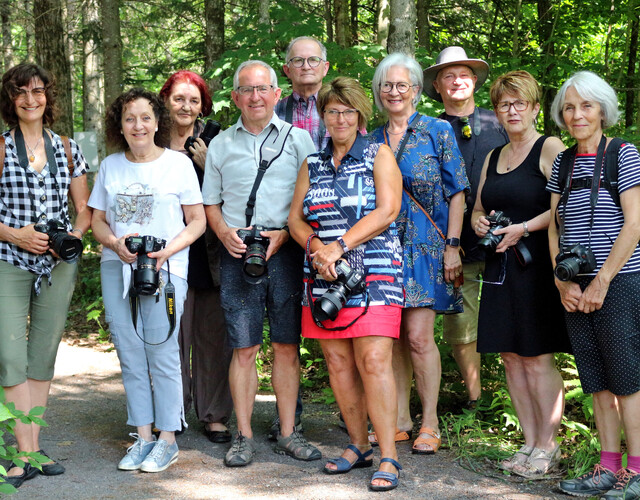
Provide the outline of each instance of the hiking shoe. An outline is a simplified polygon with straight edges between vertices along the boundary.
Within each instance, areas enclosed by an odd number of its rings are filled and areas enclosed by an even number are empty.
[[[274,451],[279,454],[288,455],[296,459],[306,461],[311,461],[320,459],[322,456],[320,451],[314,446],[307,442],[305,438],[294,428],[294,430],[290,436],[286,437],[279,436]]]
[[[600,498],[604,500],[635,500],[640,499],[640,474],[629,469],[622,469],[616,473],[616,475],[618,480],[614,486]]]
[[[271,441],[277,441],[280,434],[280,421],[279,416],[276,416],[270,428],[268,435],[268,439]],[[300,416],[297,415],[295,418],[295,430],[300,433],[303,433],[304,431],[301,421]]]
[[[572,496],[582,496],[586,497],[599,495],[609,491],[615,485],[618,480],[617,476],[611,471],[607,469],[600,464],[596,464],[592,471],[574,479],[560,481],[558,486],[561,491]]]
[[[127,449],[127,453],[118,464],[118,469],[123,470],[139,470],[142,463],[155,446],[156,442],[154,436],[152,441],[146,441],[136,433],[131,433],[128,435],[136,439],[135,443]]]
[[[156,443],[152,450],[143,461],[139,469],[144,472],[160,472],[166,470],[169,466],[177,461],[179,452],[177,442],[170,445],[166,440],[160,439]]]
[[[245,466],[251,463],[256,453],[256,445],[254,440],[246,437],[239,431],[235,437],[229,450],[225,456],[224,460],[224,464],[229,467],[238,467]]]

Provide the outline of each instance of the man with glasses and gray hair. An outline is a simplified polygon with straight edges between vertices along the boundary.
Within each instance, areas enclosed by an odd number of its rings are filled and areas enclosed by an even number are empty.
[[[308,131],[311,136],[317,150],[321,150],[327,143],[326,130],[316,107],[317,94],[329,69],[326,50],[323,44],[315,38],[307,36],[300,36],[291,41],[287,47],[285,63],[282,69],[291,82],[292,88],[292,94],[278,102],[275,111],[279,118],[286,121],[294,126]]]
[[[263,339],[263,318],[268,315],[274,357],[272,381],[277,400],[280,425],[275,451],[305,461],[321,459],[320,451],[310,444],[294,428],[296,400],[298,394],[300,366],[298,356],[300,337],[303,250],[288,236],[287,218],[299,168],[306,158],[315,148],[308,132],[291,126],[276,116],[274,109],[281,93],[274,70],[264,62],[253,60],[242,63],[235,72],[232,98],[242,114],[237,122],[212,140],[207,154],[203,192],[208,222],[224,246],[220,257],[221,302],[228,327],[228,338],[233,351],[229,374],[238,431],[223,462],[230,467],[249,465],[258,450],[252,433],[251,418],[258,382],[255,360]]]

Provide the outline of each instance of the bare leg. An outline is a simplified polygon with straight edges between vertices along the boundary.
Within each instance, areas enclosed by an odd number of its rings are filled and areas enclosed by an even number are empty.
[[[437,405],[441,379],[441,367],[440,354],[434,339],[434,330],[435,312],[427,308],[412,308],[403,310],[402,316],[403,332],[408,340],[417,388],[422,404],[422,425],[438,431],[439,425],[437,414]]]
[[[276,395],[277,405],[280,421],[280,433],[282,437],[289,437],[293,431],[295,423],[295,412],[299,385],[300,369],[298,351],[298,344],[286,344],[274,342],[272,345],[274,350],[274,362],[272,372],[272,384]]]
[[[640,391],[633,394],[625,396],[617,396],[617,398],[624,426],[628,455],[636,456],[640,456],[640,420],[638,416],[640,413]]]
[[[404,431],[410,431],[413,427],[413,423],[410,412],[410,404],[411,384],[413,376],[413,368],[408,344],[404,333],[401,333],[400,340],[393,342],[393,372],[396,386],[398,419],[397,420],[397,429]]]
[[[396,396],[395,392],[396,386],[393,378],[392,359],[393,338],[372,336],[353,339],[353,344],[356,363],[363,383],[368,413],[377,434],[381,457],[397,459],[397,453],[395,443],[395,424],[397,420]],[[386,462],[380,465],[380,470],[388,472],[398,473],[393,465]],[[382,486],[388,484],[386,480],[375,480],[373,484]]]
[[[468,397],[471,402],[479,399],[481,395],[481,383],[480,379],[481,363],[481,355],[477,351],[477,341],[464,344],[453,344],[452,349],[454,358],[459,368],[468,393]]]
[[[251,425],[251,417],[258,385],[258,380],[255,362],[256,356],[259,349],[259,345],[250,347],[234,349],[229,372],[230,386],[237,420],[238,430],[246,437],[251,439],[253,436]]]
[[[602,451],[613,452],[621,452],[621,439],[622,421],[616,396],[609,391],[601,391],[593,394],[593,400],[596,428],[597,428]]]
[[[524,367],[524,358],[514,353],[500,353],[505,367],[505,372],[510,396],[522,428],[526,446],[534,447],[536,442],[536,420],[532,405],[532,396],[530,394]]]
[[[328,339],[319,341],[328,367],[330,382],[332,388],[344,420],[351,443],[355,445],[362,451],[370,447],[367,438],[367,417],[365,396],[361,378],[355,363],[352,339]],[[352,462],[358,458],[352,451],[347,449],[341,456]],[[327,463],[326,467],[332,469],[338,468],[335,464]]]

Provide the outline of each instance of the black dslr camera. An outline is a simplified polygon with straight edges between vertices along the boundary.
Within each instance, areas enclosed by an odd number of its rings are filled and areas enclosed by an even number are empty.
[[[137,268],[133,274],[133,288],[138,295],[153,295],[157,290],[159,283],[159,274],[156,269],[157,259],[148,257],[147,253],[156,252],[164,248],[166,244],[165,240],[151,236],[130,236],[125,239],[125,245],[129,252],[137,255]]]
[[[498,245],[502,240],[505,234],[494,234],[495,230],[503,228],[511,224],[511,220],[507,217],[506,217],[502,211],[497,211],[492,215],[485,216],[490,224],[490,228],[483,238],[479,239],[478,246],[487,251],[495,251]]]
[[[266,255],[266,251],[270,241],[268,237],[261,236],[259,232],[268,230],[261,226],[257,225],[250,229],[241,229],[237,230],[237,235],[247,247],[244,258],[243,267],[244,273],[251,278],[256,279],[262,277],[266,272],[267,268]]]
[[[59,255],[61,259],[67,262],[74,262],[81,255],[83,248],[81,240],[68,234],[66,225],[62,222],[53,218],[45,222],[34,225],[34,230],[48,235],[50,247]]]
[[[207,148],[212,139],[217,136],[220,131],[221,127],[220,123],[214,120],[209,120],[211,121],[207,121],[203,130],[199,137],[203,140]],[[189,157],[193,157],[189,149],[193,147],[196,141],[196,137],[190,136],[185,141],[184,147]]]
[[[571,280],[581,273],[588,273],[594,270],[597,264],[595,257],[591,249],[579,244],[569,250],[561,252],[556,258],[556,266],[553,272],[557,278],[562,281],[567,281]]]
[[[339,312],[347,301],[348,296],[358,294],[364,291],[366,286],[364,274],[351,268],[344,259],[336,262],[335,269],[338,276],[327,291],[313,303],[313,315],[315,319],[321,322],[328,319],[335,320]]]

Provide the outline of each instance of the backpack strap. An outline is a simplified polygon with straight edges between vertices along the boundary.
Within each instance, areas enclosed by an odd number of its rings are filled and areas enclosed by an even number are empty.
[[[620,149],[625,142],[623,139],[616,137],[612,139],[607,147],[605,155],[605,162],[603,184],[609,193],[616,205],[616,206],[620,207],[620,197],[618,189],[618,162]]]
[[[70,141],[68,136],[60,136],[62,141],[67,160],[69,173],[70,173],[70,178],[73,178],[74,165],[71,150]]]
[[[0,177],[1,179],[4,167],[4,162],[6,153],[5,148],[5,137],[0,135]]]

